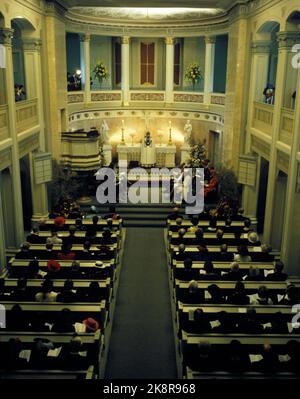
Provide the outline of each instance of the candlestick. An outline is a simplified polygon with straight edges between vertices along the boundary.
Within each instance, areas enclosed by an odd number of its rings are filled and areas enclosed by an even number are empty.
[[[124,127],[122,127],[122,133],[121,144],[124,145],[125,145],[124,132],[125,128],[124,130]]]
[[[169,131],[169,140],[168,145],[172,145],[172,129],[170,124]]]
[[[171,128],[172,124],[170,120],[169,123],[169,128]]]

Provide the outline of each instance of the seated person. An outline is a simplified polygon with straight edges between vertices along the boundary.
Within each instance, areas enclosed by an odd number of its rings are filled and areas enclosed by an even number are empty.
[[[63,230],[65,225],[65,217],[63,216],[59,216],[54,219],[54,226],[57,231]]]
[[[172,243],[173,241],[174,245],[178,245],[182,243],[184,243],[184,237],[186,233],[186,230],[184,228],[180,228],[178,231],[178,238],[172,239]]]
[[[250,265],[247,277],[246,276],[245,280],[250,281],[260,281],[264,280],[264,275],[263,275],[261,270],[256,266]]]
[[[47,244],[60,245],[62,244],[62,239],[58,237],[58,236],[56,231],[52,231],[51,233],[51,237],[48,237],[46,241]]]
[[[61,268],[61,266],[59,262],[53,259],[50,259],[47,263],[47,267],[48,271],[47,276],[48,280],[50,278],[58,278],[60,274]]]
[[[194,260],[197,261],[205,261],[210,260],[210,256],[209,252],[207,248],[204,244],[197,246],[198,251],[199,252],[194,255]]]
[[[74,205],[70,210],[68,215],[68,219],[78,219],[82,218],[82,215],[80,211],[80,207],[78,205]]]
[[[55,321],[51,330],[51,331],[59,333],[63,333],[74,332],[74,327],[72,321],[72,313],[70,309],[66,308],[65,308],[60,311],[60,312]]]
[[[204,268],[200,271],[199,278],[199,280],[218,280],[220,279],[220,275],[214,268],[214,267],[213,263],[209,260],[206,260],[204,264]]]
[[[216,232],[216,238],[221,241],[223,239],[224,231],[222,229],[218,229]]]
[[[276,260],[274,268],[274,272],[267,275],[266,278],[267,281],[286,281],[288,277],[288,275],[287,274],[283,272],[284,266],[283,262],[277,261]]]
[[[236,262],[232,262],[230,266],[230,271],[222,276],[222,279],[229,281],[238,281],[242,280],[243,276],[243,274],[240,269],[239,264]]]
[[[28,331],[29,329],[29,323],[25,312],[20,305],[16,304],[12,306],[11,310],[7,312],[6,319],[6,329],[9,331]]]
[[[271,345],[267,344],[266,343],[263,347],[262,353],[263,359],[259,361],[251,363],[251,368],[253,371],[266,372],[275,372],[279,370],[280,368],[279,360],[278,355]]]
[[[271,327],[265,327],[264,332],[268,334],[289,334],[287,322],[284,315],[280,312],[276,312],[276,313],[272,315],[271,320],[270,318]]]
[[[42,242],[41,238],[39,236],[39,231],[38,227],[33,227],[30,234],[27,236],[26,241],[30,243],[31,244],[36,244]]]
[[[245,287],[243,282],[239,281],[238,281],[235,286],[234,292],[232,294],[228,296],[227,301],[228,303],[236,305],[248,305],[250,302],[250,300],[246,293]]]
[[[76,256],[76,253],[71,251],[72,247],[72,243],[71,245],[68,241],[68,243],[62,245],[62,248],[60,252],[58,252],[57,257],[58,260],[75,260]]]
[[[207,303],[216,304],[221,304],[225,302],[224,296],[221,289],[218,285],[214,284],[212,284],[207,287],[207,291],[211,298],[206,300]]]
[[[261,244],[259,240],[258,234],[255,232],[253,231],[248,233],[248,238],[247,236],[249,243],[256,245],[254,246],[257,246],[261,245]]]
[[[264,330],[262,325],[258,320],[256,310],[253,308],[248,308],[247,310],[246,317],[242,317],[238,322],[238,329],[240,333],[247,334],[262,334]]]
[[[177,217],[176,221],[174,222],[176,222],[176,226],[180,227],[182,225],[183,219],[182,217]]]
[[[198,227],[195,232],[195,240],[193,240],[197,246],[198,245],[204,244],[204,233],[202,228]]]
[[[271,298],[267,287],[263,285],[259,287],[258,290],[257,294],[251,295],[250,301],[251,305],[272,305],[273,303],[272,299]]]
[[[300,293],[299,288],[292,284],[287,287],[287,288],[283,298],[280,300],[280,304],[283,305],[292,306],[298,304],[300,299]]]
[[[70,276],[71,280],[74,279],[79,279],[83,277],[84,273],[81,271],[80,266],[80,262],[75,260],[75,261],[72,262]]]
[[[247,246],[243,245],[239,245],[241,246],[238,246],[238,253],[234,255],[234,260],[237,262],[251,262],[252,260],[248,250]]]
[[[198,218],[196,217],[192,217],[191,220],[192,226],[188,228],[188,230],[187,231],[191,233],[195,233],[198,227]]]
[[[89,240],[94,240],[97,234],[97,227],[99,219],[98,216],[94,215],[92,219],[92,224],[90,225],[88,225],[86,232],[86,238]]]
[[[218,313],[217,318],[216,320],[220,323],[219,325],[212,328],[212,332],[214,333],[223,334],[228,334],[235,333],[236,331],[236,326],[234,321],[234,317],[232,317],[229,312],[224,311],[222,311]]]
[[[174,259],[175,257],[176,261],[184,261],[188,256],[188,255],[185,251],[186,248],[184,244],[180,244],[178,248],[178,250],[175,254]]]
[[[39,273],[39,263],[37,259],[35,259],[30,261],[28,267],[26,271],[27,272],[26,274],[28,278],[32,278],[33,279],[37,278],[41,278],[41,276]]]
[[[74,285],[72,280],[69,279],[65,281],[63,289],[60,293],[58,293],[56,300],[58,302],[64,302],[66,303],[71,302],[75,302],[78,300],[78,296],[76,292],[76,290],[74,290]]]
[[[27,288],[27,279],[25,278],[19,278],[17,284],[17,288],[11,292],[10,296],[10,300],[15,301],[26,301],[24,300],[30,301],[31,299],[29,292]]]
[[[76,230],[76,226],[74,225],[70,225],[69,228],[69,234],[68,236],[63,238],[63,244],[68,244],[68,243],[73,245],[76,241],[76,235],[75,237]]]
[[[75,221],[76,232],[77,231],[84,231],[86,230],[81,218],[77,218]]]
[[[249,355],[248,353],[240,341],[236,340],[232,340],[228,348],[228,353],[226,357],[226,370],[230,372],[237,373],[249,371],[251,365]]]
[[[94,257],[94,255],[90,252],[91,244],[89,241],[85,241],[83,245],[83,250],[80,255],[81,260],[92,260]]]
[[[55,302],[57,297],[57,293],[53,291],[53,283],[51,280],[47,279],[42,283],[42,290],[35,295],[35,300],[38,302]]]
[[[243,230],[246,234],[247,233],[251,231],[251,220],[248,218],[247,217],[244,221],[244,226]]]
[[[18,259],[29,259],[33,258],[33,251],[30,250],[30,243],[26,242],[22,244],[19,252],[16,253],[15,258]]]
[[[99,284],[97,281],[92,281],[89,286],[85,300],[87,302],[100,302],[103,298]]]
[[[80,352],[84,352],[84,348],[80,337],[75,333],[69,344],[64,346],[59,356],[59,361],[61,365],[61,368],[69,370],[87,370],[89,365],[87,357],[81,356]]]
[[[216,232],[217,230],[217,219],[214,217],[212,217],[209,222],[208,232]]]
[[[104,228],[103,231],[102,240],[103,244],[108,245],[112,244],[112,233],[109,228]]]
[[[113,220],[118,220],[120,219],[120,215],[117,213],[116,212],[116,207],[114,205],[110,205],[109,209],[109,213],[108,213],[102,217],[105,219],[109,219],[111,218]]]
[[[282,370],[288,372],[295,372],[299,373],[300,371],[300,344],[299,342],[295,340],[290,340],[292,341],[287,342],[284,353],[285,352],[289,356],[290,360],[287,361],[282,364]]]
[[[210,198],[214,198],[217,196],[218,192],[218,179],[216,171],[214,168],[211,168],[210,170],[211,178],[209,182],[204,188],[204,197],[208,199]]]
[[[232,262],[234,258],[234,254],[233,253],[229,253],[228,250],[227,244],[222,244],[220,248],[220,252],[217,257],[220,262]]]
[[[47,260],[52,259],[56,259],[56,251],[53,250],[53,244],[51,243],[46,243],[46,247],[45,245],[46,250],[39,255],[40,260],[41,259],[45,259]]]
[[[192,280],[193,272],[192,268],[193,264],[193,263],[192,259],[188,258],[187,257],[184,261],[184,270],[181,270],[180,272],[181,277],[179,277],[183,280],[188,281]]]
[[[261,246],[261,250],[262,252],[260,254],[260,261],[265,262],[270,262],[274,260],[274,256],[269,253],[272,251],[272,247],[266,244],[262,244]]]
[[[202,309],[199,308],[195,310],[193,316],[194,316],[193,327],[193,332],[195,332],[197,334],[205,334],[211,332],[211,325],[208,319]]]

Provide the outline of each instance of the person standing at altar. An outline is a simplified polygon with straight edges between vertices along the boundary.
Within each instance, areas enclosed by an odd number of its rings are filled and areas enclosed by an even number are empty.
[[[151,134],[148,130],[145,135],[144,140],[142,143],[141,150],[141,166],[144,167],[151,167],[155,166],[156,160],[155,145],[152,139]]]

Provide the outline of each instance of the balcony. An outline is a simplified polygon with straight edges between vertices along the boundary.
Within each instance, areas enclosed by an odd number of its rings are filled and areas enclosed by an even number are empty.
[[[33,127],[39,124],[38,111],[38,101],[36,97],[35,99],[33,99],[22,101],[16,103],[16,119],[17,133],[20,133]]]
[[[9,137],[8,120],[8,112],[7,105],[0,105],[0,142],[8,138]]]
[[[294,111],[290,109],[284,108],[282,108],[281,111],[280,127],[279,136],[279,141],[290,146],[292,146],[293,135],[294,121]]]
[[[272,105],[267,104],[258,102],[254,102],[254,109],[253,116],[252,127],[270,136],[272,135],[273,119],[274,106]]]

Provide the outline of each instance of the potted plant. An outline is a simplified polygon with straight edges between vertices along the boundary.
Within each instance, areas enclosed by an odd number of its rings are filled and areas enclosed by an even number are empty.
[[[195,89],[195,85],[203,79],[203,75],[199,64],[195,63],[191,63],[186,69],[185,74],[185,80],[186,80],[192,83],[193,90]]]
[[[237,177],[233,170],[220,165],[216,167],[219,185],[219,194],[222,200],[227,202],[233,208],[237,206],[240,200],[240,191]]]
[[[99,82],[100,86],[102,85],[103,80],[105,80],[109,77],[108,70],[104,63],[102,61],[98,61],[95,66],[93,70],[94,76]]]

